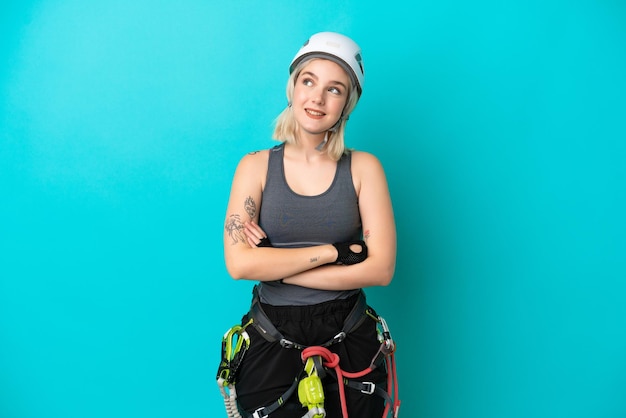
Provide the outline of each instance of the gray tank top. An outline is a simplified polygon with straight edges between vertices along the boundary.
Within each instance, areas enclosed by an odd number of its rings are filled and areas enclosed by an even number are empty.
[[[270,150],[266,183],[261,202],[259,223],[274,247],[287,248],[297,248],[360,239],[362,232],[358,201],[351,174],[351,153],[345,154],[338,162],[334,179],[330,187],[320,195],[312,196],[305,196],[295,193],[287,184],[284,171],[284,143]],[[257,288],[261,302],[277,306],[292,305],[310,305],[337,299],[343,299],[358,293],[358,289],[347,291],[326,291],[285,284],[276,281],[262,282]]]

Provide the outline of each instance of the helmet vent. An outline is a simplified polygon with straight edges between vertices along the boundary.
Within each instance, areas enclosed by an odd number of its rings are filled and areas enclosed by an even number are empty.
[[[360,68],[362,73],[364,73],[364,70],[362,61],[362,57],[360,53],[357,53],[355,56],[355,58]]]

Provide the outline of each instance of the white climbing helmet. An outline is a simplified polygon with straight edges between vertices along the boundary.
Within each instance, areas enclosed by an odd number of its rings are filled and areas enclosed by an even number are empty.
[[[359,98],[361,96],[364,79],[364,72],[360,47],[351,39],[341,34],[333,32],[321,32],[311,36],[298,52],[292,61],[289,69],[290,75],[297,65],[305,59],[320,58],[332,60],[344,68],[350,77],[353,84],[356,86]]]

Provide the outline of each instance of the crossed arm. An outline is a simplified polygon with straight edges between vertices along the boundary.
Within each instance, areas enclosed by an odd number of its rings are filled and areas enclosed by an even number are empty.
[[[368,257],[363,262],[352,265],[333,265],[338,256],[338,250],[330,244],[301,248],[284,248],[258,247],[260,240],[267,236],[258,225],[258,215],[257,203],[261,198],[264,176],[267,171],[267,152],[246,155],[239,164],[234,177],[227,212],[224,231],[224,250],[227,270],[234,279],[269,281],[282,279],[286,283],[326,290],[344,290],[389,284],[395,271],[396,237],[392,207],[384,172],[378,160],[370,154],[358,152],[353,153],[352,171],[356,189],[359,196],[359,204],[364,232],[364,239],[368,248]],[[358,247],[352,247],[358,253]]]

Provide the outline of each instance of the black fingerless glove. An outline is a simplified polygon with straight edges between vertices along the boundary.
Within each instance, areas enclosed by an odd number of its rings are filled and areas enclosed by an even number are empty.
[[[257,247],[272,247],[272,245],[268,237],[263,237],[257,245]]]
[[[364,241],[360,240],[355,240],[357,241],[353,241],[331,244],[336,248],[338,252],[338,256],[334,264],[345,265],[351,265],[359,263],[365,260],[368,254],[367,247]],[[361,252],[355,252],[350,249],[350,245],[357,245],[361,247]]]

